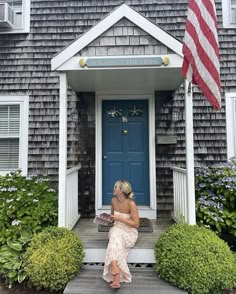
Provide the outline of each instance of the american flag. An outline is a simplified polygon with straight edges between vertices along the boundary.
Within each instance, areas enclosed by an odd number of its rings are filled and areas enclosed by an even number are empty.
[[[186,24],[183,48],[184,59],[182,69],[182,73],[185,79],[194,84],[198,85],[204,95],[210,102],[216,110],[219,110],[221,106],[221,94],[220,75],[219,54],[217,30],[217,21],[214,0],[189,0],[188,14]]]

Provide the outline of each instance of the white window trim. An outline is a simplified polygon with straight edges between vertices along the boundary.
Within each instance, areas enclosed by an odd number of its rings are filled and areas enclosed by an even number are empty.
[[[226,28],[236,28],[236,24],[231,23],[231,15],[230,0],[222,0],[222,7],[223,27]]]
[[[29,33],[30,31],[30,10],[31,0],[22,0],[22,28],[20,29],[14,29],[10,30],[0,31],[0,34],[8,34],[25,33]],[[4,2],[3,0],[2,2]]]
[[[110,206],[102,205],[102,101],[115,99],[116,100],[129,100],[134,99],[136,100],[141,99],[148,100],[149,106],[149,173],[150,195],[150,206],[138,206],[140,217],[147,217],[152,219],[156,219],[156,177],[155,154],[155,106],[154,93],[148,94],[140,94],[140,93],[136,95],[132,94],[119,94],[119,95],[112,93],[98,93],[97,91],[96,96],[96,171],[95,190],[96,200],[95,204],[96,214],[99,214],[103,212],[110,212]]]
[[[225,96],[226,116],[227,137],[227,158],[228,160],[233,157],[236,156],[236,136],[234,126],[236,119],[236,114],[235,107],[234,103],[236,103],[236,92],[234,93],[226,93]]]
[[[19,165],[18,169],[22,169],[22,175],[26,176],[27,175],[28,167],[28,125],[29,103],[29,96],[0,96],[0,105],[16,105],[16,104],[20,105],[20,126],[19,147]],[[9,172],[12,172],[10,171],[0,171],[0,175],[4,175]]]

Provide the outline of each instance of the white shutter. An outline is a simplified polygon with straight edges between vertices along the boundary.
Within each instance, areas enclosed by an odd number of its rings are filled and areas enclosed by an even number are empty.
[[[0,105],[0,170],[16,170],[19,166],[19,148],[20,126],[20,104],[14,105]]]
[[[236,22],[236,0],[231,0],[231,23],[235,24]]]

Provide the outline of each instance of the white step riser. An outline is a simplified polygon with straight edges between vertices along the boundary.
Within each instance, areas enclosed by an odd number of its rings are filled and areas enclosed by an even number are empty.
[[[147,263],[154,264],[155,262],[154,250],[152,249],[131,249],[128,256],[127,262],[130,263]],[[85,249],[85,254],[84,263],[103,263],[105,259],[106,249],[96,249],[92,248],[94,249]]]

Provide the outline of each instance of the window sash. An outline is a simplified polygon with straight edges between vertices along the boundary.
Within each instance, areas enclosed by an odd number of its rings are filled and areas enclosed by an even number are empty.
[[[20,106],[19,104],[13,105],[0,105],[0,139],[3,138],[15,138],[13,137],[19,138],[20,134]]]
[[[5,171],[15,170],[19,168],[19,139],[7,138],[5,139],[0,139],[0,170]]]
[[[231,18],[230,16],[231,22],[232,24],[236,24],[236,0],[231,0],[230,5],[231,3],[230,9],[231,7],[230,12]]]
[[[8,105],[3,103],[0,107],[0,171],[7,171],[14,170],[19,168],[19,156],[20,134],[20,104],[12,104]]]

